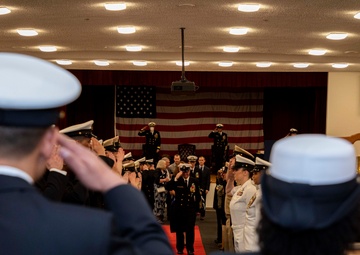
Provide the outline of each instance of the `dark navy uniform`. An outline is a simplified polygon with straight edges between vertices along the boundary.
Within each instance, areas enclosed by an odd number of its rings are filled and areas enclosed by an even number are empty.
[[[159,149],[160,150],[161,143],[161,139],[159,131],[155,130],[152,134],[149,130],[140,130],[138,134],[140,136],[144,136],[146,137],[146,141],[143,153],[143,156],[147,158],[148,159],[154,159],[154,160],[156,163],[158,159],[158,155],[156,151]]]
[[[171,189],[175,191],[175,199],[173,202],[171,210],[172,210],[172,216],[170,222],[171,232],[176,232],[176,247],[178,251],[183,251],[184,247],[184,232],[186,232],[186,248],[190,254],[194,251],[194,230],[196,218],[196,214],[199,210],[200,194],[200,186],[199,181],[195,178],[189,176],[189,183],[187,186],[183,177],[176,181],[173,179],[170,184],[172,187]]]
[[[212,131],[208,136],[208,137],[213,139],[214,143],[212,147],[212,152],[213,160],[215,161],[215,165],[216,171],[220,169],[223,166],[226,159],[225,151],[228,144],[228,138],[227,134],[223,132],[219,133],[219,132]]]

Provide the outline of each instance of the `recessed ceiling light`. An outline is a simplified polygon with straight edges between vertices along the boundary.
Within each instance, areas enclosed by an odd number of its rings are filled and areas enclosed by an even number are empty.
[[[189,3],[182,3],[184,4],[179,4],[176,6],[181,7],[195,7],[195,4]]]
[[[127,51],[135,52],[140,51],[142,50],[142,46],[138,45],[127,45],[126,48]]]
[[[106,10],[113,11],[118,11],[126,9],[126,3],[105,3],[104,5]]]
[[[270,62],[260,62],[256,63],[256,65],[257,67],[266,68],[271,66],[273,64]]]
[[[248,30],[248,28],[231,28],[229,32],[230,34],[237,35],[243,35],[247,34]]]
[[[138,66],[146,66],[147,65],[147,61],[132,61],[133,65]]]
[[[221,67],[229,67],[233,66],[233,62],[229,62],[225,61],[224,62],[220,62],[217,64]]]
[[[177,66],[182,66],[182,61],[177,61],[175,62]],[[184,61],[184,66],[189,66],[190,64],[190,62],[188,61]]]
[[[132,26],[126,26],[124,27],[118,27],[117,29],[118,33],[125,34],[131,34],[136,32],[136,28]]]
[[[53,52],[57,51],[57,48],[54,46],[39,46],[39,49],[44,52]]]
[[[354,18],[359,19],[360,19],[360,12],[356,14],[355,13]]]
[[[0,7],[0,15],[3,15],[11,13],[11,10],[5,7]]]
[[[348,67],[349,64],[345,63],[336,63],[331,66],[334,68],[344,68]]]
[[[328,51],[324,49],[312,49],[314,50],[310,50],[308,53],[311,55],[319,56],[323,55]]]
[[[260,4],[241,4],[238,6],[238,10],[244,12],[255,12],[259,10],[260,8]]]
[[[309,63],[295,63],[292,65],[296,68],[307,68],[309,65]]]
[[[100,66],[108,66],[109,64],[110,63],[106,60],[94,60],[93,63],[94,61],[95,65]]]
[[[38,35],[38,32],[36,30],[32,29],[17,29],[17,33],[22,36],[34,36]]]
[[[57,64],[62,65],[71,65],[72,63],[72,61],[70,60],[63,59],[59,60],[55,60]]]
[[[346,33],[331,33],[327,35],[326,38],[332,40],[340,40],[344,39],[349,35]]]
[[[240,47],[229,47],[227,46],[223,48],[223,51],[228,52],[234,53],[239,51],[240,49]]]

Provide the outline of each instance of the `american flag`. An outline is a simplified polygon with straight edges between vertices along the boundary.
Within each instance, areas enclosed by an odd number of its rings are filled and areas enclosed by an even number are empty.
[[[218,90],[202,88],[192,95],[183,95],[171,94],[170,89],[158,88],[150,86],[116,86],[116,115],[115,124],[116,132],[120,139],[120,143],[126,152],[130,152],[134,155],[141,156],[142,152],[142,146],[145,142],[145,138],[137,135],[140,129],[152,121],[156,123],[155,129],[159,131],[161,136],[161,154],[168,154],[172,156],[178,152],[178,145],[187,143],[196,145],[196,155],[202,155],[207,156],[211,155],[211,146],[214,141],[207,137],[219,122],[224,125],[223,132],[227,133],[230,151],[237,145],[253,153],[264,149],[263,122],[263,92],[259,90],[245,90],[233,91],[224,89]],[[138,105],[139,98],[145,100],[145,104]],[[148,110],[137,113],[138,107]],[[132,114],[121,113],[125,109]],[[131,95],[132,97],[127,96],[124,103],[124,95]],[[153,96],[143,97],[144,93]]]

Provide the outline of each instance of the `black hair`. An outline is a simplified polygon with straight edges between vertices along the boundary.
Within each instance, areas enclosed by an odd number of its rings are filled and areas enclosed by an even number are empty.
[[[30,154],[36,147],[42,138],[45,133],[47,129],[42,127],[36,128],[37,127],[32,128],[24,127],[14,127],[0,126],[0,155],[3,157],[11,158],[24,156]]]
[[[278,225],[272,222],[266,215],[262,208],[261,212],[262,216],[259,224],[257,230],[259,234],[259,242],[262,255],[344,255],[350,244],[360,239],[360,205],[359,203],[355,209],[342,219],[327,227],[322,229],[312,229],[299,231],[295,231]]]

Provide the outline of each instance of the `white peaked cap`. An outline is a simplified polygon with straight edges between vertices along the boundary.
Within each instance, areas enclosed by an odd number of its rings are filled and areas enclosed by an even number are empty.
[[[183,163],[179,164],[179,169],[182,169],[183,167],[188,168],[192,167],[191,166],[191,165],[186,163]]]
[[[270,167],[271,165],[271,163],[262,159],[258,157],[256,157],[255,164],[256,165],[265,166]]]
[[[50,62],[31,56],[14,53],[0,53],[0,75],[1,79],[0,88],[0,108],[7,109],[23,109],[27,110],[34,109],[48,109],[60,107],[72,102],[77,99],[81,92],[81,85],[77,78],[68,71]]]
[[[144,158],[141,158],[135,161],[136,162],[140,163],[141,162],[145,162],[146,161],[146,157],[142,157]]]
[[[89,120],[89,121],[82,123],[70,126],[59,131],[59,132],[64,134],[69,133],[85,130],[92,130],[92,127],[94,122],[93,120]]]
[[[131,158],[132,157],[132,153],[130,152],[125,155],[124,156],[123,160],[128,159],[126,158]]]
[[[236,163],[241,163],[248,164],[253,166],[255,165],[254,161],[251,160],[242,156],[238,155],[236,155],[235,160]]]
[[[345,182],[355,178],[357,173],[357,164],[354,146],[349,142],[344,139],[318,134],[303,134],[290,137],[277,141],[272,148],[270,159],[272,164],[269,170],[271,176],[279,180],[290,183],[294,183],[314,185],[326,185],[337,184]]]

